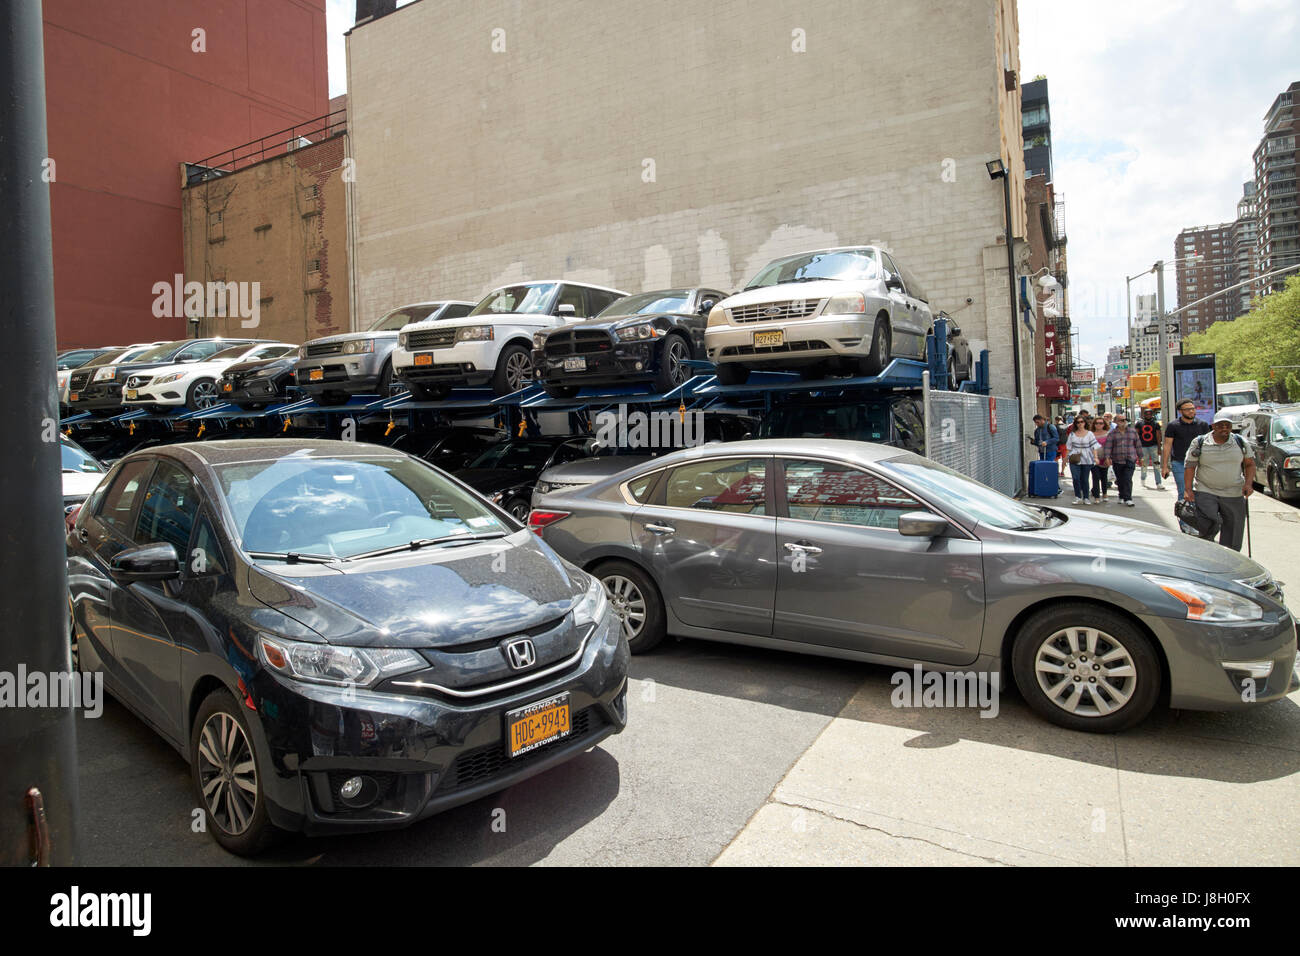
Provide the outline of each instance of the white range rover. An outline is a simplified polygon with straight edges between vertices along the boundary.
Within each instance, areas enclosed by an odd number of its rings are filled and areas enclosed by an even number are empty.
[[[926,336],[932,332],[933,319],[927,296],[914,276],[888,253],[878,247],[864,246],[817,250],[775,260],[763,268],[742,291],[718,303],[710,312],[704,340],[708,358],[715,364],[719,384],[744,384],[751,370],[798,370],[805,379],[819,378],[833,370],[853,375],[878,376],[896,356],[925,360]]]
[[[558,280],[516,283],[496,289],[479,302],[465,318],[414,323],[402,328],[391,359],[394,374],[418,401],[443,398],[453,386],[490,384],[496,395],[507,395],[533,383],[532,354],[534,335],[589,318],[628,293],[591,284]]]

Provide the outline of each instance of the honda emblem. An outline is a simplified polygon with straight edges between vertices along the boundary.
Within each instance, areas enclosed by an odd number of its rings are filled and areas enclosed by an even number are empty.
[[[532,666],[536,661],[535,647],[530,639],[521,639],[509,642],[505,646],[506,654],[511,667],[516,670],[521,670]]]

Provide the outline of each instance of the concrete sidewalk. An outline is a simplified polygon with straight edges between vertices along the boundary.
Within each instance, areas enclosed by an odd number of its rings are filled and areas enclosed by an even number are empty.
[[[792,767],[749,823],[714,861],[719,865],[1296,865],[1300,860],[1300,694],[1253,710],[1229,714],[1158,710],[1142,726],[1120,735],[1102,736],[1065,731],[1033,715],[1013,690],[1003,693],[998,717],[984,720],[974,709],[896,709],[890,703],[892,668],[880,667]],[[1297,577],[1288,569],[1300,566],[1300,511],[1258,493],[1249,498],[1254,558],[1282,580]],[[1173,480],[1160,492],[1135,482],[1133,509],[1113,504],[1088,507],[1175,528]],[[1067,488],[1055,505],[1075,511]]]

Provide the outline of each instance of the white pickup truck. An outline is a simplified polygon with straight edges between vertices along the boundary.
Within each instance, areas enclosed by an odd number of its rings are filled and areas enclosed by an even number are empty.
[[[1256,380],[1219,383],[1216,389],[1218,408],[1234,419],[1234,430],[1239,430],[1246,421],[1245,417],[1259,410],[1259,386]]]

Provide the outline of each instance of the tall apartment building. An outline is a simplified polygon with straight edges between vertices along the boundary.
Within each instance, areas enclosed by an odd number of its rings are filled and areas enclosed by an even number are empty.
[[[1104,379],[1111,388],[1127,383],[1128,377],[1128,364],[1123,356],[1126,348],[1123,344],[1109,347],[1103,375]]]
[[[1178,306],[1183,307],[1232,286],[1237,266],[1232,252],[1233,222],[1183,229],[1175,240],[1174,253]],[[1239,300],[1233,295],[1221,295],[1183,312],[1177,318],[1184,335],[1203,331],[1216,321],[1235,319],[1238,315]],[[1194,262],[1183,261],[1194,255],[1198,257]]]
[[[1258,224],[1256,206],[1256,185],[1253,180],[1243,183],[1243,195],[1237,206],[1237,217],[1231,228],[1229,238],[1229,256],[1233,264],[1232,284],[1248,282],[1258,274],[1256,266],[1256,249],[1258,238]],[[1255,291],[1253,285],[1244,285],[1235,295],[1227,298],[1237,301],[1237,315],[1248,313]]]
[[[1149,333],[1145,330],[1157,322],[1157,296],[1153,293],[1136,296],[1136,312],[1132,335],[1133,344],[1137,355],[1132,371],[1143,372],[1158,360],[1159,351],[1158,330]],[[1179,351],[1182,338],[1182,332],[1172,332],[1167,334],[1167,350],[1175,353]]]
[[[1048,82],[1045,77],[1024,83],[1021,90],[1022,130],[1026,171],[1026,178],[1041,175],[1049,182],[1053,181],[1049,98],[1048,93]]]
[[[1266,114],[1264,135],[1254,153],[1255,181],[1258,226],[1257,263],[1261,275],[1300,263],[1300,222],[1297,205],[1297,162],[1300,157],[1297,144],[1300,139],[1300,111],[1295,106],[1300,93],[1300,81],[1296,81],[1277,97]],[[1281,289],[1289,274],[1265,281],[1269,289]]]

